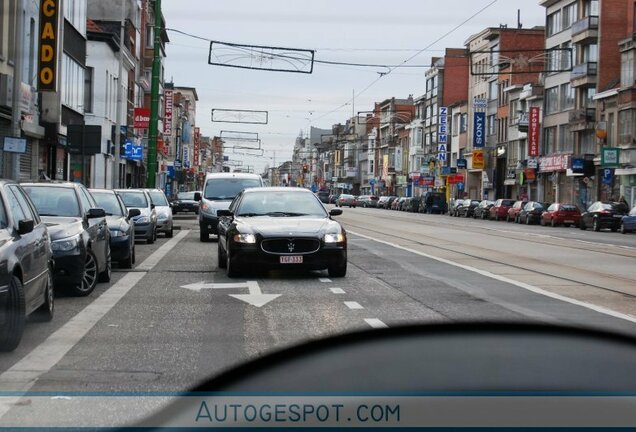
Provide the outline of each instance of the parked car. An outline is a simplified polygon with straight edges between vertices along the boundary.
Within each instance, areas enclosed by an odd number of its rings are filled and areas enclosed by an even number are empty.
[[[94,198],[84,186],[78,183],[66,182],[53,182],[49,183],[23,183],[23,187],[30,197],[42,220],[48,226],[54,262],[53,280],[56,287],[64,287],[77,296],[87,296],[94,290],[97,282],[109,282],[111,278],[111,262],[110,239],[105,210],[97,205]]]
[[[394,200],[391,204],[391,210],[398,210],[400,209],[402,204],[405,199],[405,197],[398,197],[398,198]]]
[[[541,217],[541,225],[550,225],[554,227],[561,225],[568,227],[572,225],[578,226],[581,214],[580,211],[576,205],[569,203],[553,203],[543,213]]]
[[[456,210],[456,216],[461,217],[466,217],[464,218],[472,217],[474,210],[481,202],[477,200],[466,199]]]
[[[111,259],[119,264],[123,268],[131,268],[135,262],[135,232],[133,218],[142,214],[138,208],[128,210],[120,197],[113,190],[99,189],[89,189],[99,207],[104,208],[106,215],[106,220],[110,234]]]
[[[0,180],[0,351],[12,351],[18,346],[22,338],[27,316],[31,316],[42,321],[51,321],[54,314],[54,288],[52,276],[52,261],[51,245],[47,228],[28,196],[18,184],[7,180]]]
[[[366,208],[371,207],[375,208],[377,207],[377,203],[379,199],[377,196],[373,195],[363,195],[359,197],[358,198],[358,205],[359,205]]]
[[[386,202],[385,203],[384,208],[387,209],[391,209],[392,207],[393,202],[399,198],[396,196],[390,196]]]
[[[329,196],[329,203],[331,204],[335,204],[339,196],[338,194],[333,194]]]
[[[489,210],[489,219],[497,221],[507,218],[508,210],[514,205],[515,201],[511,199],[497,199],[494,204]]]
[[[443,192],[428,192],[422,197],[419,208],[419,212],[430,214],[434,213],[439,214],[446,213],[447,209],[446,196]]]
[[[342,207],[347,206],[351,208],[355,208],[357,204],[355,196],[348,194],[341,194],[338,199],[336,203],[337,208],[338,207]]]
[[[174,200],[171,201],[172,205],[172,213],[177,214],[183,212],[193,212],[198,215],[199,209],[199,202],[195,200],[195,195],[196,191],[192,191],[190,192],[179,192]]]
[[[531,202],[526,203],[520,211],[517,219],[517,223],[524,223],[527,225],[529,225],[540,222],[542,214],[551,205],[548,203],[544,203],[533,201],[529,201]]]
[[[478,218],[484,220],[488,217],[489,213],[491,207],[494,206],[494,201],[490,200],[482,200],[477,207],[474,208],[473,213],[473,218]]]
[[[518,220],[519,213],[528,201],[518,200],[517,200],[508,211],[507,215],[506,216],[506,221],[509,222],[517,222]]]
[[[628,207],[624,203],[616,202],[605,202],[597,201],[590,205],[586,211],[581,214],[579,226],[581,230],[586,230],[589,226],[595,231],[600,231],[601,229],[608,228],[614,232],[619,229],[623,216],[628,215],[629,211]]]
[[[315,193],[317,194],[316,195],[322,203],[328,204],[329,203],[330,193],[329,191],[319,191]]]
[[[133,218],[136,239],[146,240],[148,244],[155,243],[157,236],[157,213],[155,207],[152,203],[149,195],[145,190],[133,189],[119,189],[115,191],[121,198],[127,209],[139,209],[141,214]]]
[[[347,239],[345,230],[331,217],[343,214],[341,209],[327,210],[308,189],[284,187],[246,189],[239,194],[228,209],[219,211],[218,267],[226,269],[228,277],[241,276],[243,270],[252,269],[260,267],[268,269],[274,268],[293,270],[300,268],[318,270],[327,269],[330,277],[345,277],[347,269]]]
[[[402,211],[407,211],[410,206],[411,198],[409,197],[405,197],[403,201],[401,202],[399,210]]]
[[[411,197],[408,202],[407,210],[405,211],[412,212],[419,212],[421,203],[421,197]]]
[[[385,208],[386,202],[389,200],[390,196],[380,196],[376,204],[377,208]]]
[[[450,201],[452,202],[450,203],[449,204],[449,208],[448,212],[449,216],[457,216],[457,209],[463,204],[464,200],[465,199],[455,199]]]
[[[163,233],[168,238],[173,237],[173,215],[171,207],[164,193],[161,189],[145,189],[151,199],[151,203],[155,206],[155,210],[157,214],[157,233]]]
[[[623,216],[621,220],[620,231],[621,233],[625,234],[632,231],[636,230],[636,207],[631,209],[628,215]]]

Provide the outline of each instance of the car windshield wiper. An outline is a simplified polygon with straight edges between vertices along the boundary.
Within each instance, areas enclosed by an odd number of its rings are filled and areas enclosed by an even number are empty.
[[[219,197],[215,197],[217,196],[210,197],[206,196],[205,199],[210,200],[231,200],[235,197],[224,197],[226,196]]]
[[[264,216],[264,214],[260,213],[242,213],[237,215],[237,216],[242,217],[249,217]]]
[[[44,216],[55,217],[60,215],[48,213],[39,213],[39,216]]]
[[[271,216],[292,216],[290,217],[297,216],[304,216],[308,215],[305,213],[285,212],[269,212],[264,215]]]

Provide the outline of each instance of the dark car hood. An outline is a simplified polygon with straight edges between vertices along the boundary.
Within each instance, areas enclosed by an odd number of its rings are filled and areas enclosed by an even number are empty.
[[[315,236],[327,231],[327,228],[334,227],[339,229],[339,224],[333,220],[323,217],[272,217],[264,216],[262,217],[249,217],[237,218],[237,227],[240,232],[250,232],[257,233],[267,237],[276,236],[290,236],[288,235],[300,236],[304,235],[311,236]]]
[[[50,237],[54,240],[73,236],[80,233],[84,230],[82,218],[76,217],[64,217],[42,216],[41,219],[47,226]]]

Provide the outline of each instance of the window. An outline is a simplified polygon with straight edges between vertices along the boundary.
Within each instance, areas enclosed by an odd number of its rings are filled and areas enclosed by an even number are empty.
[[[496,125],[497,121],[495,115],[489,115],[487,118],[487,134],[490,136],[495,134],[496,132]]]
[[[39,219],[35,210],[31,207],[21,191],[15,186],[9,186],[9,188],[14,194],[24,213],[26,219],[33,220],[35,224],[39,223]]]
[[[584,107],[585,106],[590,107],[594,107],[595,105],[593,98],[596,93],[596,89],[595,87],[591,87],[586,90],[585,96],[586,98]]]
[[[573,135],[570,131],[570,126],[564,124],[559,127],[559,136],[558,151],[563,152],[569,153],[573,153],[574,148]]]
[[[570,83],[567,83],[560,86],[560,110],[564,110],[573,109],[575,105],[575,89],[571,87]]]
[[[63,77],[61,91],[63,104],[72,109],[79,112],[83,112],[85,79],[84,81],[84,68],[69,56],[63,53],[61,77]]]
[[[627,87],[634,85],[634,51],[630,50],[621,54],[621,87]]]
[[[492,100],[496,100],[498,97],[498,82],[495,80],[489,82],[489,95],[488,99],[492,101]]]
[[[563,29],[570,28],[573,23],[577,21],[577,2],[571,4],[564,7],[563,10]]]
[[[557,128],[555,127],[544,128],[543,152],[541,152],[545,155],[555,153],[556,149],[556,136]]]
[[[583,51],[583,62],[594,62],[598,61],[598,45],[596,44],[589,44],[584,46]]]
[[[92,112],[93,102],[93,91],[92,87],[93,83],[93,77],[94,69],[91,67],[87,67],[85,71],[84,86],[84,108],[85,112]]]
[[[468,118],[468,114],[467,113],[463,113],[461,116],[460,121],[460,133],[466,133],[467,129]]]
[[[587,0],[585,4],[585,16],[598,16],[599,11],[598,8],[599,3],[598,0]]]
[[[153,48],[154,44],[154,29],[153,25],[148,24],[150,25],[146,25],[145,40],[145,46],[150,49]]]
[[[547,36],[551,36],[558,33],[562,30],[562,24],[561,11],[557,11],[547,16]]]
[[[570,69],[575,62],[575,52],[574,52],[576,45],[570,44],[572,43],[568,42],[562,45],[563,50],[559,50],[560,61],[557,66],[562,70]],[[570,49],[572,51],[566,51]]]
[[[618,119],[619,123],[619,143],[624,144],[631,143],[632,138],[636,132],[635,129],[636,123],[635,125],[634,116],[635,110],[628,110],[620,110]]]
[[[93,207],[89,199],[86,195],[83,190],[80,190],[79,195],[81,204],[83,208],[82,214],[86,213],[89,209]]]
[[[559,87],[553,87],[545,90],[545,106],[546,114],[554,113],[559,110]]]
[[[64,8],[64,18],[78,30],[78,32],[84,36],[86,35],[86,0],[66,0],[63,2]]]
[[[15,58],[15,50],[16,30],[15,26],[16,20],[12,18],[16,16],[16,4],[17,0],[9,0],[9,10],[8,19],[9,23],[8,30],[8,61],[13,62]],[[0,19],[4,20],[3,14]]]
[[[588,132],[581,134],[581,148],[580,153],[585,154],[589,154],[596,153],[595,145],[596,139],[594,131],[588,131]]]
[[[6,195],[9,206],[10,212],[9,212],[12,217],[13,226],[17,228],[19,221],[27,219],[27,217],[18,200],[16,196],[15,196],[12,191],[6,194]]]

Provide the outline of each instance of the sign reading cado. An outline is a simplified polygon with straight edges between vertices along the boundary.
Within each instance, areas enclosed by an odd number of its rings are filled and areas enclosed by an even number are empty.
[[[57,89],[57,71],[58,31],[59,9],[59,0],[41,0],[40,7],[39,44],[38,57],[39,61],[38,70],[38,92],[55,92]]]

